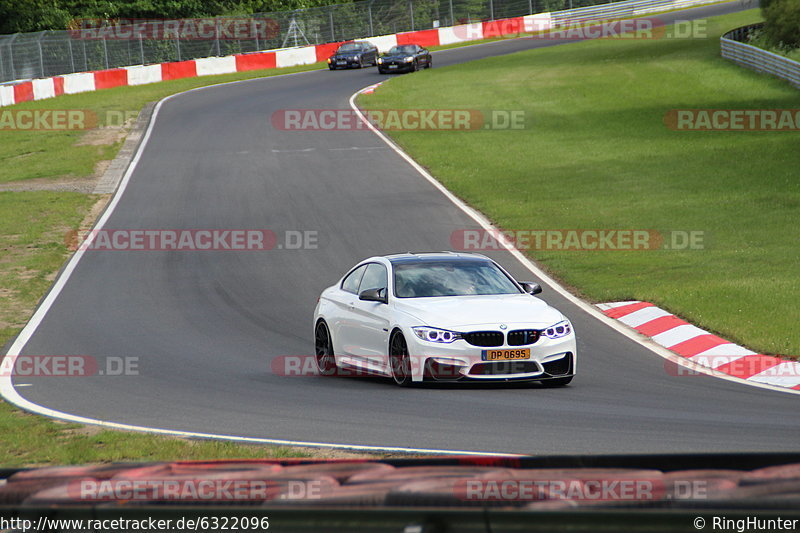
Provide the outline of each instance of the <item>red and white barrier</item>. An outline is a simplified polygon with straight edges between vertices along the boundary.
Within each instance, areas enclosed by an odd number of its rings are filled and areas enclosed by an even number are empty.
[[[358,41],[367,41],[372,43],[378,48],[379,52],[384,53],[393,47],[397,45],[397,36],[393,34],[391,35],[386,35],[373,37],[366,39],[361,39]]]
[[[327,59],[341,43],[328,43],[320,45],[219,57],[212,57],[186,61],[143,66],[136,66],[73,74],[0,86],[0,107],[22,102],[50,98],[63,94],[73,94],[121,86],[132,86],[197,76],[215,75],[261,69],[267,69],[312,64]],[[426,47],[452,44],[496,37],[513,36],[552,29],[552,13],[540,13],[539,14],[425,30],[378,36],[361,40],[369,41],[376,45],[381,53],[396,45],[409,44],[418,44]],[[667,2],[657,0],[653,5],[662,10],[712,3],[718,0],[674,0]]]
[[[800,390],[800,362],[793,361],[756,353],[699,328],[648,302],[634,301],[601,304],[597,306],[604,314],[621,322],[650,338],[656,343],[693,362],[716,371],[753,382]]]
[[[308,47],[295,48],[275,51],[277,67],[281,68],[300,65],[312,64],[317,62],[316,46],[306,46]]]
[[[95,73],[89,72],[87,73],[79,73],[69,74],[61,77],[63,81],[64,94],[73,94],[95,90]]]
[[[198,59],[195,60],[197,73],[198,76],[215,75],[232,73],[236,72],[236,61],[235,56],[228,56],[226,57],[213,57]]]
[[[162,81],[161,70],[161,65],[140,65],[138,66],[124,67],[127,71],[128,85],[132,86],[153,83]]]
[[[11,105],[15,104],[14,95],[14,90],[12,86],[8,85],[2,85],[0,88],[0,107]]]
[[[326,44],[221,57],[211,57],[187,61],[148,65],[129,66],[113,69],[72,74],[23,82],[12,86],[6,85],[0,86],[0,107],[22,102],[50,98],[63,94],[73,94],[122,86],[134,86],[189,77],[216,75],[253,70],[277,68],[311,64],[324,60],[331,56],[341,43],[335,42]],[[382,54],[398,44],[418,44],[426,47],[451,44],[531,31],[542,31],[550,28],[550,13],[522,17],[396,34],[378,36],[360,40],[372,42]]]
[[[37,100],[56,97],[55,86],[53,78],[48,78],[46,79],[41,79],[33,80],[32,84],[34,99]]]

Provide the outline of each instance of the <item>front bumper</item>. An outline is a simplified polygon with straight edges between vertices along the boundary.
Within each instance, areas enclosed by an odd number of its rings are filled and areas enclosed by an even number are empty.
[[[378,64],[378,68],[381,73],[408,72],[413,71],[413,62],[409,63],[401,62],[395,62],[389,63]]]
[[[335,68],[356,68],[361,66],[361,62],[359,58],[347,56],[348,57],[337,57],[331,58],[331,62],[329,64],[330,67]]]
[[[486,381],[537,381],[549,379],[569,377],[575,374],[577,358],[576,341],[574,333],[559,339],[540,338],[535,344],[523,346],[502,346],[487,348],[471,345],[462,339],[448,344],[423,341],[412,333],[405,336],[416,380],[429,379],[439,381],[479,380]],[[525,348],[530,349],[530,358],[507,361],[488,361],[483,358],[484,350]]]

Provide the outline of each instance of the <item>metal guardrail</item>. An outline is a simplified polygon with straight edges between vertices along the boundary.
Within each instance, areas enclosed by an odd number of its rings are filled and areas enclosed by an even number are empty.
[[[764,24],[754,24],[735,29],[723,35],[720,40],[721,44],[721,56],[749,69],[775,76],[788,81],[796,87],[800,88],[800,63],[788,58],[746,43],[748,37],[753,31],[761,28]]]
[[[240,38],[233,38],[223,31],[210,38],[148,38],[153,32],[144,32],[146,36],[137,38],[134,29],[132,38],[87,38],[79,32],[86,20],[74,20],[77,30],[48,31],[0,36],[0,83],[15,80],[49,77],[79,72],[237,54],[296,46],[320,44],[455,25],[464,23],[501,19],[603,3],[610,0],[359,0],[351,3],[283,12],[260,13],[241,17],[221,17],[193,20],[218,21],[223,24],[232,19],[238,19],[254,27],[268,27],[266,32],[253,31]],[[116,26],[115,35],[120,36],[135,26]],[[163,28],[174,22],[183,23],[194,19],[178,21],[152,21]]]
[[[152,64],[335,42],[521,16],[539,13],[553,13],[553,24],[576,23],[586,20],[626,18],[649,12],[680,8],[710,2],[711,0],[360,0],[350,3],[285,12],[260,13],[242,17],[222,17],[202,19],[206,22],[224,24],[231,19],[236,23],[250,24],[252,30],[243,37],[234,38],[222,31],[209,38],[149,38],[153,32],[136,32],[133,26],[115,26],[109,38],[101,31],[89,38],[80,32],[80,21],[75,21],[78,29],[70,31],[49,31],[0,35],[0,82],[47,77],[127,66]],[[181,24],[194,19],[184,19],[180,21],[152,21],[163,29],[173,23]],[[132,33],[127,39],[119,36]],[[260,32],[255,28],[268,28]]]

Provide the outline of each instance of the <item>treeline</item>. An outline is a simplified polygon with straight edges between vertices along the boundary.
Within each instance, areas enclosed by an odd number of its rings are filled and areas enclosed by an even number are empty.
[[[264,12],[282,11],[340,3],[344,3],[348,0],[0,0],[0,34],[69,29],[71,21],[77,18],[108,19],[164,19],[206,17],[233,15],[241,15]]]
[[[788,50],[800,48],[800,0],[760,0],[761,8],[765,21],[763,29],[764,35],[768,44],[777,48]]]

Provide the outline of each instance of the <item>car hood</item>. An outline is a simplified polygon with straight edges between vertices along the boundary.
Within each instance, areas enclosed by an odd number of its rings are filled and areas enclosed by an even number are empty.
[[[458,331],[475,326],[497,327],[501,324],[519,327],[523,324],[530,327],[541,328],[550,326],[564,319],[562,314],[539,299],[527,294],[512,294],[508,295],[411,298],[406,299],[398,298],[394,299],[396,309],[411,315],[420,321],[419,325],[451,329]]]
[[[363,51],[350,51],[346,52],[337,52],[332,56],[335,57],[351,57],[363,54],[365,52]]]

